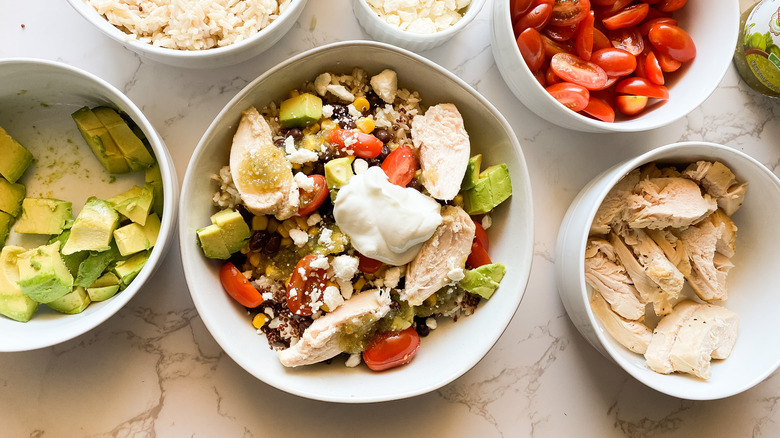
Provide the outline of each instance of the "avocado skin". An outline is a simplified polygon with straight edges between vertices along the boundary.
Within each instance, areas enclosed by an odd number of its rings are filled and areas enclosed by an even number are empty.
[[[99,252],[95,251],[83,251],[89,255],[80,263],[74,285],[82,287],[90,287],[107,269],[111,264],[119,260],[121,257],[115,242],[112,241],[108,250]]]
[[[13,184],[22,176],[33,160],[33,155],[27,149],[14,139],[0,126],[0,175]]]

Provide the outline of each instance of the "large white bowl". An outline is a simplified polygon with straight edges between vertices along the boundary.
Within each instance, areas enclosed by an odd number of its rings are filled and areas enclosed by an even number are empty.
[[[127,39],[127,34],[110,23],[84,0],[68,0],[71,6],[89,22],[112,39],[144,57],[173,66],[189,68],[214,68],[228,66],[245,61],[267,50],[280,40],[293,26],[306,5],[307,0],[293,0],[284,12],[268,26],[252,36],[243,41],[222,47],[203,50],[179,50],[154,46],[143,42]]]
[[[144,176],[142,172],[116,176],[112,182],[79,133],[71,117],[71,113],[84,106],[108,105],[127,113],[147,137],[159,164],[163,180],[165,205],[158,240],[146,265],[128,288],[106,301],[92,303],[81,314],[69,315],[57,313],[42,305],[30,321],[23,324],[0,316],[0,351],[25,351],[49,346],[74,338],[97,326],[121,309],[144,285],[156,269],[167,250],[174,231],[178,193],[178,185],[173,164],[162,139],[137,106],[116,88],[92,74],[60,63],[33,59],[0,59],[0,125],[31,151],[38,161],[30,167],[19,182],[26,184],[28,195],[45,196],[73,202],[74,216],[90,195],[104,199],[128,189],[134,184],[143,184]],[[12,234],[9,243],[38,245],[47,241],[42,236],[16,235]]]
[[[731,62],[738,34],[740,12],[738,0],[689,0],[685,7],[674,13],[680,24],[692,37],[697,47],[697,57],[674,75],[678,78],[667,84],[671,98],[666,103],[635,118],[611,123],[604,122],[573,112],[554,99],[537,81],[519,53],[512,28],[509,0],[495,0],[493,4],[492,33],[492,49],[500,72],[509,87],[522,103],[542,118],[563,127],[588,132],[632,132],[648,130],[667,125],[683,117],[703,103],[716,88],[722,79]]]
[[[701,142],[686,142],[664,146],[612,167],[589,182],[575,198],[565,216],[558,235],[556,251],[556,278],[560,296],[571,320],[588,342],[642,383],[668,395],[693,400],[706,400],[727,397],[749,389],[774,372],[780,363],[780,345],[773,340],[780,338],[780,327],[777,323],[777,310],[780,306],[780,295],[775,290],[780,281],[780,272],[777,268],[777,249],[780,245],[780,234],[772,228],[780,214],[780,180],[768,169],[746,154],[725,146]],[[738,340],[730,358],[712,363],[712,377],[706,381],[684,374],[663,375],[648,369],[643,356],[633,353],[615,341],[589,307],[591,291],[584,278],[584,253],[590,225],[601,202],[612,187],[630,171],[650,162],[689,163],[698,160],[718,160],[730,168],[740,181],[747,181],[749,185],[744,203],[732,218],[738,228],[736,256],[732,260],[736,266],[729,273],[727,287],[730,296],[724,305],[738,314],[740,319]]]
[[[465,373],[483,357],[497,340],[513,316],[524,293],[531,266],[533,239],[532,206],[528,172],[520,146],[509,125],[493,106],[473,89],[448,71],[417,55],[382,43],[362,41],[331,44],[301,54],[270,70],[252,82],[228,103],[202,137],[189,164],[184,180],[180,205],[180,237],[183,268],[194,303],[208,329],[224,350],[243,368],[264,382],[287,392],[314,399],[343,402],[371,402],[405,398],[436,389]],[[491,258],[507,265],[507,273],[495,295],[472,315],[452,324],[443,324],[423,340],[419,353],[409,365],[379,373],[370,372],[366,367],[347,368],[338,360],[330,365],[322,364],[295,369],[283,367],[263,336],[257,334],[247,317],[247,311],[224,293],[218,277],[220,262],[205,258],[196,241],[195,230],[209,223],[209,216],[215,212],[211,199],[216,187],[208,178],[228,162],[230,144],[242,111],[251,105],[261,107],[284,98],[288,92],[325,71],[351,72],[356,65],[374,74],[391,67],[398,73],[399,86],[420,91],[424,104],[454,102],[463,115],[474,152],[482,152],[485,165],[506,162],[509,168],[514,190],[513,196],[496,210],[492,229]]]
[[[469,24],[474,19],[485,4],[485,0],[472,0],[465,13],[461,19],[451,27],[432,34],[420,34],[403,31],[379,18],[377,14],[371,9],[366,0],[353,0],[353,11],[360,24],[366,32],[376,40],[388,43],[417,52],[431,49],[445,43]]]

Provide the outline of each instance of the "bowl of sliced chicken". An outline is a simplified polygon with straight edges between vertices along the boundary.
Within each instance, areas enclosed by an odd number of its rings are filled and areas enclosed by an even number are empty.
[[[702,400],[724,398],[749,389],[771,374],[780,365],[780,349],[766,341],[780,334],[775,314],[780,298],[770,290],[779,277],[772,254],[780,241],[780,236],[766,228],[780,207],[780,181],[770,170],[746,154],[726,146],[699,142],[685,142],[660,147],[609,169],[588,183],[574,200],[563,220],[557,240],[556,276],[560,297],[573,323],[590,344],[645,385],[667,394],[685,399]]]
[[[520,304],[530,271],[533,241],[530,181],[520,146],[508,123],[488,101],[451,73],[416,54],[382,43],[362,41],[331,44],[300,54],[260,76],[239,93],[216,118],[197,146],[183,182],[180,228],[181,251],[186,279],[196,308],[214,339],[240,366],[269,385],[307,398],[341,402],[372,402],[399,399],[429,392],[456,379],[482,359],[501,335]]]

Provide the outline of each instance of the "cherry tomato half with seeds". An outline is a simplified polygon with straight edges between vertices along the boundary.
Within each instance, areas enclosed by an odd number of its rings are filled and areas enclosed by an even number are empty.
[[[220,270],[220,281],[227,293],[241,305],[248,308],[254,308],[262,304],[264,300],[261,294],[249,281],[237,267],[228,261]]]
[[[660,11],[665,12],[672,12],[678,10],[687,4],[687,0],[661,0],[656,6]]]
[[[636,69],[637,63],[636,57],[630,53],[624,50],[616,48],[608,48],[596,51],[591,57],[591,61],[601,67],[610,77],[623,76],[630,74]]]
[[[530,9],[533,3],[533,0],[510,0],[511,18],[513,23],[517,20]]]
[[[551,24],[558,26],[566,26],[575,25],[584,19],[590,11],[590,0],[556,0],[552,10],[550,21]]]
[[[325,177],[319,174],[314,174],[309,176],[313,181],[314,188],[310,191],[307,191],[302,188],[299,188],[299,209],[297,215],[300,216],[306,216],[316,211],[320,207],[327,197],[329,193]]]
[[[598,89],[604,86],[608,78],[607,73],[599,66],[589,61],[585,61],[574,55],[564,53],[560,53],[553,56],[551,60],[550,65],[554,72],[562,79],[569,82],[580,85],[588,89]]]
[[[593,52],[594,32],[594,27],[595,17],[592,11],[578,24],[577,28],[575,44],[578,56],[584,60],[589,61]]]
[[[418,166],[418,161],[411,147],[405,145],[399,147],[394,150],[386,157],[381,166],[382,169],[388,177],[388,180],[393,184],[405,187],[413,179]]]
[[[615,84],[615,92],[631,95],[642,96],[653,98],[664,99],[669,99],[669,90],[664,86],[655,84],[649,81],[648,79],[639,77],[630,77],[621,80]]]
[[[682,63],[664,54],[660,53],[656,53],[656,57],[663,72],[669,73],[677,70],[681,67]]]
[[[559,42],[568,41],[576,35],[578,29],[578,25],[564,26],[556,26],[548,24],[549,25],[545,26],[542,32],[550,38],[556,41],[561,41]]]
[[[401,331],[384,332],[376,335],[374,339],[366,349],[362,352],[363,359],[367,366],[374,371],[382,371],[409,363],[415,357],[420,345],[420,338],[413,326]]]
[[[647,96],[641,96],[621,95],[615,97],[615,106],[617,110],[626,115],[633,115],[637,114],[646,108],[648,100]]]
[[[328,139],[331,143],[336,145],[341,151],[352,151],[354,156],[362,158],[376,158],[382,151],[383,143],[377,138],[372,135],[355,130],[337,129],[331,129],[328,134]]]
[[[543,43],[541,38],[541,34],[534,28],[526,28],[517,38],[517,45],[523,58],[530,69],[533,71],[539,70],[543,65],[545,58],[545,52]]]
[[[546,90],[552,97],[568,108],[576,112],[579,112],[587,106],[589,98],[589,92],[587,88],[573,83],[565,82],[561,82],[547,87]]]
[[[645,76],[648,80],[657,85],[664,85],[665,81],[662,69],[654,52],[650,51],[645,58]]]
[[[628,6],[614,15],[603,19],[602,21],[605,27],[610,30],[635,26],[643,21],[649,12],[649,4],[641,3]]]
[[[310,315],[313,313],[312,304],[312,293],[315,291],[322,293],[327,286],[327,270],[322,268],[316,268],[311,266],[315,259],[319,259],[317,255],[310,254],[303,257],[296,265],[287,287],[287,305],[291,312],[298,315]]]
[[[553,40],[542,34],[541,33],[541,38],[544,48],[545,58],[549,59],[557,53],[574,53],[575,49],[571,41],[561,42],[557,42]]]
[[[615,119],[615,112],[612,107],[601,99],[591,96],[587,106],[582,111],[592,117],[605,122],[612,123]]]
[[[519,36],[521,32],[528,28],[533,28],[540,32],[550,19],[552,12],[552,6],[546,3],[542,3],[534,7],[527,13],[514,22],[513,27],[513,31],[516,36]]]
[[[593,46],[592,50],[595,51],[606,48],[612,48],[613,46],[611,42],[607,36],[597,28],[593,27]]]
[[[648,38],[650,42],[657,51],[674,59],[681,62],[687,62],[693,60],[696,55],[696,47],[690,35],[684,30],[677,26],[665,23],[658,23],[651,27],[648,33]]]
[[[622,49],[627,51],[635,56],[637,56],[643,52],[645,48],[644,40],[637,27],[629,27],[607,31],[607,35],[611,42],[613,47]]]
[[[646,19],[639,27],[640,33],[644,36],[648,35],[650,29],[656,24],[660,23],[664,23],[674,25],[678,25],[677,20],[667,17],[660,17],[658,18],[650,19]]]

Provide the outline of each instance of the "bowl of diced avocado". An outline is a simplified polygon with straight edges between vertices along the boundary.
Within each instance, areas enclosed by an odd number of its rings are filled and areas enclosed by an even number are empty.
[[[178,192],[173,165],[163,141],[140,110],[116,88],[91,74],[60,63],[28,59],[0,60],[0,333],[0,351],[24,351],[50,346],[79,336],[109,318],[127,303],[149,278],[167,250],[174,225]]]

